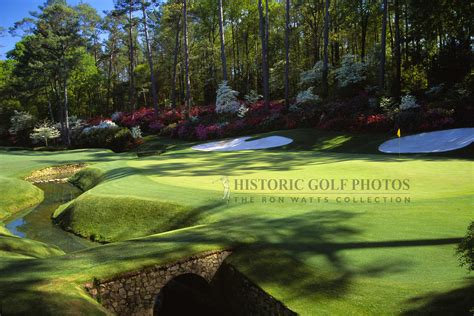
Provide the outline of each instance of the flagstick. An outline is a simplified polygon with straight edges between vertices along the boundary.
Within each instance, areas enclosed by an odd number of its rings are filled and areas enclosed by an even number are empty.
[[[400,158],[400,137],[398,137],[398,141],[399,153],[399,160]]]

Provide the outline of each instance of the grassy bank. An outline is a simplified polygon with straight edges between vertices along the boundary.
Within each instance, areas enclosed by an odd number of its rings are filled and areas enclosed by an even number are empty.
[[[273,133],[295,138],[295,143],[284,148],[269,150],[221,153],[196,152],[189,149],[190,144],[154,138],[145,143],[147,151],[166,143],[168,151],[162,155],[143,158],[90,151],[81,154],[65,153],[63,157],[55,156],[55,164],[73,158],[94,161],[94,172],[85,168],[77,179],[89,190],[79,198],[60,208],[56,213],[64,226],[87,237],[112,242],[108,245],[62,256],[31,260],[12,258],[2,262],[0,290],[7,294],[3,300],[9,310],[30,308],[32,297],[41,297],[43,308],[71,314],[76,313],[98,314],[105,312],[80,290],[80,285],[95,278],[105,278],[159,262],[171,261],[197,252],[239,245],[228,260],[244,274],[291,309],[303,315],[386,314],[423,313],[431,310],[458,313],[468,309],[471,281],[457,262],[454,249],[472,218],[474,183],[473,162],[468,149],[455,157],[423,155],[381,155],[375,150],[386,135],[352,135],[302,130]],[[410,187],[398,192],[369,189],[324,190],[306,187],[301,193],[270,189],[241,191],[235,185],[249,179],[301,179],[307,184],[314,179],[356,180],[367,179],[407,179]],[[2,159],[10,165],[9,174],[0,174],[12,178],[21,173],[21,166],[13,156],[3,155]],[[223,200],[222,177],[228,177],[231,187],[230,202]],[[402,197],[402,202],[392,201],[375,203],[375,197]],[[42,153],[24,160],[45,163],[49,158]],[[190,227],[156,235],[149,234],[183,227]],[[7,284],[13,284],[13,290],[7,290]],[[65,304],[70,299],[75,304]]]

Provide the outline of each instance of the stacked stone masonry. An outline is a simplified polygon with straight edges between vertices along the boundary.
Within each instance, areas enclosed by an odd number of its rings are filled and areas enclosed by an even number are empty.
[[[224,263],[225,258],[231,254],[229,250],[214,252],[208,252],[165,265],[158,265],[136,272],[124,274],[114,279],[92,283],[87,283],[85,287],[89,294],[113,314],[120,315],[132,315],[136,316],[153,315],[155,300],[164,286],[172,279],[183,274],[192,273],[200,276],[206,280],[230,309],[233,315],[280,315],[291,316],[296,314],[260,288],[229,264]]]
[[[198,256],[194,256],[171,264],[151,267],[138,272],[123,275],[115,279],[102,282],[98,282],[98,284],[86,284],[86,288],[91,295],[97,300],[107,309],[113,313],[119,315],[153,315],[153,311],[155,300],[163,287],[173,278],[186,273],[192,273],[200,276],[210,282],[219,268],[223,261],[230,253],[229,251],[222,251],[218,252],[205,253]]]

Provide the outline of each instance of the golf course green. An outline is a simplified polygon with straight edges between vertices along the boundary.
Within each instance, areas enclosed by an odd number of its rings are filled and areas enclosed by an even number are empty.
[[[195,144],[155,137],[148,138],[139,150],[148,151],[167,146],[166,153],[139,158],[135,153],[116,154],[110,151],[90,149],[54,152],[14,151],[0,149],[0,310],[7,314],[21,314],[34,310],[49,314],[86,315],[107,314],[106,310],[83,290],[84,283],[108,278],[156,264],[169,262],[208,250],[235,249],[227,261],[269,294],[297,313],[303,315],[386,315],[444,313],[464,314],[472,307],[473,280],[459,264],[455,253],[456,247],[474,216],[474,168],[472,147],[444,155],[388,155],[377,152],[378,145],[392,136],[388,135],[344,134],[302,129],[255,136],[279,135],[294,139],[292,144],[277,149],[230,152],[199,152],[189,148]],[[97,242],[97,247],[66,254],[56,247],[11,235],[2,225],[1,221],[28,207],[39,203],[44,197],[41,190],[23,179],[36,169],[72,163],[85,163],[89,165],[69,180],[85,191],[80,196],[56,209],[51,219],[67,231]],[[301,187],[290,187],[298,180]]]

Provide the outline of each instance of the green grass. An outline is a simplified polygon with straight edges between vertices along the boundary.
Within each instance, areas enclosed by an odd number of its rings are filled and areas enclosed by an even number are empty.
[[[0,224],[0,236],[14,236],[10,231],[3,226],[2,225],[1,221]]]
[[[461,298],[470,288],[470,280],[455,258],[456,243],[472,219],[474,180],[472,155],[461,152],[461,158],[426,155],[383,155],[376,152],[377,147],[389,135],[347,135],[309,130],[293,130],[273,133],[294,138],[295,143],[281,149],[222,153],[206,153],[189,150],[189,143],[150,137],[143,147],[149,151],[166,143],[169,152],[159,156],[138,159],[130,155],[115,155],[109,152],[64,153],[52,156],[43,153],[21,158],[31,170],[47,164],[58,164],[74,157],[85,162],[98,162],[78,176],[90,191],[56,211],[66,226],[83,235],[115,243],[63,256],[34,260],[11,258],[0,262],[0,292],[7,293],[2,306],[9,306],[7,311],[32,308],[31,298],[36,297],[42,302],[36,308],[70,314],[80,313],[99,314],[104,310],[92,302],[78,287],[94,278],[106,278],[161,262],[168,262],[197,252],[240,245],[228,260],[244,274],[291,309],[303,315],[398,314],[410,311],[427,311],[435,305],[435,299],[449,296],[457,314],[466,307]],[[257,200],[263,196],[285,196],[284,203],[237,203],[232,199],[229,204],[222,201],[222,175],[233,181],[244,178],[329,179],[391,178],[410,179],[409,204],[338,203],[332,200],[321,203],[292,203],[283,192],[261,192],[253,197]],[[15,156],[6,153],[0,159],[10,166],[5,174],[0,168],[3,177],[18,178],[24,167]],[[148,234],[180,227],[191,227],[157,235]],[[144,237],[130,241],[123,240],[140,236]],[[240,196],[233,190],[232,198]]]
[[[102,242],[109,242],[119,240],[124,240],[158,233],[186,227],[186,218],[189,214],[191,210],[176,204],[166,203],[154,200],[147,200],[128,197],[113,197],[84,194],[75,201],[64,206],[57,210],[53,216],[56,222],[66,230],[71,231],[79,235],[92,240]]]
[[[68,179],[70,183],[74,185],[84,191],[86,191],[92,188],[101,182],[104,176],[104,172],[98,168],[91,167],[77,173]]]
[[[4,219],[16,212],[39,203],[43,198],[43,192],[33,185],[20,179],[6,178],[0,176],[0,220]]]
[[[64,255],[64,252],[58,248],[44,243],[32,240],[25,239],[14,236],[8,236],[4,233],[0,238],[0,252],[8,252],[10,256],[12,254],[25,256],[35,258],[47,258],[47,257]]]

